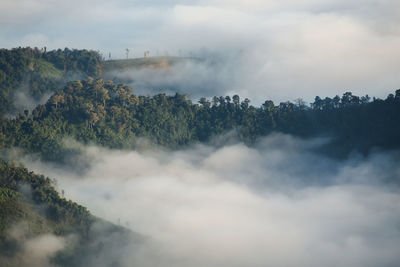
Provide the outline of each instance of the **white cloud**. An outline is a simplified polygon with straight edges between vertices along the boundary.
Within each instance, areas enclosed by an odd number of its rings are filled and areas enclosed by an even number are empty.
[[[267,138],[255,148],[250,148],[238,143],[218,148],[199,146],[184,151],[170,152],[156,150],[140,152],[108,150],[94,147],[86,147],[83,159],[89,160],[90,168],[83,176],[38,163],[28,163],[28,167],[58,179],[67,196],[85,205],[97,215],[114,222],[120,222],[133,230],[149,237],[150,241],[125,252],[123,259],[129,267],[134,263],[141,266],[301,266],[392,266],[399,261],[398,247],[400,243],[398,224],[400,220],[400,195],[397,187],[388,188],[389,184],[380,183],[388,176],[398,177],[399,171],[395,155],[379,154],[363,159],[339,162],[313,154],[310,150],[321,141],[303,141],[287,136],[275,135]]]
[[[133,56],[142,56],[144,50],[150,50],[152,55],[168,50],[170,55],[178,54],[179,48],[185,52],[198,51],[205,48],[213,54],[230,55],[220,68],[224,82],[216,84],[221,88],[215,94],[239,93],[244,97],[249,97],[258,103],[270,98],[277,101],[292,100],[301,96],[310,102],[315,95],[330,96],[351,90],[360,95],[368,94],[383,97],[398,87],[400,81],[396,71],[400,66],[398,47],[400,43],[399,26],[399,2],[394,0],[320,1],[312,0],[296,1],[292,0],[278,1],[223,1],[123,1],[75,1],[71,2],[42,0],[2,1],[0,11],[2,27],[0,34],[3,44],[8,47],[32,44],[42,45],[43,40],[48,42],[48,48],[70,47],[100,50],[104,53],[112,52],[113,57],[123,57],[125,48],[130,48]],[[46,36],[39,43],[33,36]]]
[[[63,249],[65,245],[65,240],[61,237],[57,237],[53,235],[42,235],[36,238],[27,240],[24,246],[24,253],[20,256],[22,260],[23,258],[22,266],[51,266],[49,258],[55,254],[58,251]]]
[[[8,254],[1,255],[0,260],[3,261],[6,266],[20,266],[24,267],[33,266],[49,267],[53,266],[50,259],[59,251],[65,248],[68,243],[75,242],[74,236],[61,237],[50,234],[44,234],[32,237],[32,231],[26,222],[20,222],[12,226],[8,233],[12,240],[18,242],[18,248],[15,252],[9,259],[6,255]]]

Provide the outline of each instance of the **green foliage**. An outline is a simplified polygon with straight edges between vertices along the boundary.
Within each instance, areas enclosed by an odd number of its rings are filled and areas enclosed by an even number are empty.
[[[15,98],[16,92],[20,92],[29,96],[35,101],[39,101],[45,94],[59,90],[64,86],[65,82],[78,77],[97,76],[101,76],[102,70],[102,60],[100,54],[94,51],[80,50],[60,49],[48,52],[44,49],[33,48],[27,47],[28,48],[0,49],[0,113],[4,114],[8,113],[12,113],[16,111]]]
[[[58,69],[51,63],[42,58],[38,59],[35,59],[33,60],[34,68],[39,74],[42,78],[55,79],[61,79],[63,76],[63,72],[59,69]]]
[[[70,82],[61,90],[61,85],[76,75],[99,77],[103,72],[123,68],[162,64],[174,64],[174,58],[108,61],[102,62],[101,56],[95,51],[62,49],[50,51],[29,48],[0,49],[0,113],[12,111],[12,96],[18,88],[25,88],[36,100],[49,91],[58,91],[43,105],[37,106],[30,115],[27,111],[10,120],[0,116],[0,148],[17,146],[29,153],[39,153],[43,159],[62,162],[72,153],[78,152],[64,145],[63,140],[68,137],[84,143],[92,142],[105,146],[115,148],[133,148],[144,138],[155,144],[174,149],[196,142],[206,142],[214,136],[231,131],[235,131],[239,139],[250,144],[259,138],[275,131],[292,134],[303,137],[326,136],[333,137],[331,148],[343,155],[354,149],[366,153],[373,147],[392,148],[399,148],[399,107],[400,91],[390,95],[385,100],[375,99],[372,102],[369,96],[359,97],[347,92],[340,97],[322,99],[318,96],[309,108],[301,99],[291,102],[284,102],[276,105],[268,99],[259,107],[252,106],[249,99],[241,100],[238,95],[214,97],[211,99],[201,98],[199,104],[193,103],[184,95],[177,94],[172,96],[161,94],[152,97],[132,95],[133,89],[124,84],[116,85],[111,81],[89,78],[85,80]]]
[[[54,188],[51,180],[41,175],[37,175],[24,168],[11,166],[4,161],[0,160],[0,200],[1,206],[0,211],[2,219],[7,219],[7,221],[1,221],[0,228],[4,230],[10,227],[11,223],[15,223],[21,220],[27,220],[39,216],[45,218],[55,234],[64,234],[72,232],[86,233],[93,219],[87,209],[73,202],[60,197],[58,193]],[[0,237],[4,237],[4,232],[0,232]],[[35,213],[35,216],[29,216]]]
[[[25,241],[43,234],[52,234],[58,236],[66,236],[73,234],[77,238],[76,242],[70,244],[53,257],[52,263],[57,266],[86,266],[87,261],[108,249],[116,243],[122,246],[134,236],[130,231],[93,217],[87,209],[71,201],[60,197],[54,187],[55,181],[41,175],[37,175],[24,168],[11,165],[0,159],[0,258],[1,266],[18,266]],[[19,231],[18,237],[11,235],[13,231]],[[118,263],[118,258],[112,260]]]
[[[390,149],[400,147],[400,141],[397,137],[400,133],[399,123],[400,93],[390,96],[385,100],[375,99],[371,102],[368,96],[360,97],[354,96],[349,92],[340,97],[322,99],[317,97],[311,108],[298,99],[297,103],[285,102],[276,105],[268,99],[261,107],[253,107],[248,99],[240,100],[239,96],[215,97],[210,101],[204,98],[200,99],[199,104],[194,104],[184,95],[176,94],[172,97],[161,93],[152,97],[132,95],[133,89],[124,84],[115,85],[112,81],[105,82],[101,79],[69,82],[64,89],[53,95],[45,105],[39,105],[30,115],[22,114],[12,120],[0,119],[0,144],[5,147],[19,146],[27,152],[40,154],[43,159],[62,162],[72,153],[78,152],[64,145],[63,140],[68,137],[84,143],[94,143],[113,148],[134,148],[143,137],[151,142],[168,148],[175,149],[196,142],[206,142],[214,136],[231,131],[235,131],[239,139],[250,144],[259,138],[273,132],[282,132],[304,137],[327,136],[333,137],[332,145],[327,150],[344,156],[353,149],[367,154],[372,147],[379,147]]]
[[[175,64],[184,62],[188,60],[192,61],[197,59],[192,58],[174,57],[170,57],[164,56],[166,57],[153,57],[139,58],[120,60],[108,60],[104,62],[104,74],[118,70],[131,69],[150,68],[148,67],[155,68],[163,68],[171,66]]]
[[[81,73],[86,74],[90,76],[101,76],[102,68],[102,60],[101,56],[98,52],[85,50],[70,49],[66,48],[63,50],[59,49],[44,53],[43,58],[54,65],[57,69],[61,69],[66,73],[73,74],[77,74]]]
[[[19,193],[17,191],[7,188],[0,187],[0,236],[3,236],[6,229],[16,218],[21,216],[21,209],[19,201],[20,197]]]
[[[192,103],[186,95],[176,94],[172,96],[161,94],[153,96],[136,96],[128,85],[91,78],[69,82],[62,89],[60,85],[77,75],[99,77],[102,73],[103,63],[99,54],[93,51],[60,49],[49,52],[35,48],[19,48],[10,50],[0,49],[0,141],[0,148],[20,147],[25,153],[38,153],[44,160],[64,162],[72,155],[79,153],[79,147],[72,147],[64,141],[69,138],[85,143],[93,143],[111,148],[130,149],[142,145],[143,138],[155,144],[172,149],[180,148],[198,142],[207,142],[215,136],[233,131],[239,140],[251,144],[272,132],[282,132],[306,138],[310,137],[327,136],[332,138],[331,142],[323,148],[324,152],[339,156],[345,156],[353,150],[366,154],[372,149],[398,149],[400,145],[400,90],[388,96],[385,100],[354,96],[351,92],[346,92],[342,97],[324,98],[316,97],[310,108],[300,99],[293,102],[283,102],[278,105],[267,99],[260,107],[253,107],[249,99],[241,100],[238,95],[214,97],[210,99],[201,98],[199,103]],[[48,233],[64,236],[73,232],[80,237],[79,244],[57,253],[53,263],[65,266],[85,266],[85,258],[98,254],[104,245],[103,241],[116,234],[120,240],[129,235],[126,230],[98,220],[89,213],[86,208],[60,197],[54,188],[51,180],[0,160],[0,262],[5,254],[13,256],[19,245],[6,234],[11,226],[22,221],[28,223],[31,236]],[[45,104],[38,105],[30,114],[27,110],[10,120],[1,115],[14,109],[12,101],[16,89],[25,88],[36,100],[49,91],[55,92]],[[127,60],[123,61],[108,61],[106,70],[124,68],[133,64],[153,64],[152,62]],[[95,230],[94,223],[100,223],[105,231],[101,232]]]
[[[83,238],[86,238],[95,219],[85,208],[73,202],[60,197],[54,188],[50,179],[33,173],[24,168],[11,165],[0,159],[0,260],[7,266],[14,266],[18,265],[19,252],[23,249],[23,240],[28,239],[43,234],[67,235],[73,233]],[[20,231],[20,237],[17,238],[10,234],[15,227],[14,231]]]
[[[311,130],[314,132],[329,133],[335,137],[331,145],[340,154],[345,154],[350,150],[357,150],[365,154],[374,148],[383,149],[398,149],[400,146],[400,111],[400,90],[396,90],[396,95],[391,94],[384,100],[374,98],[372,102],[368,95],[361,97],[355,96],[350,92],[346,92],[341,98],[338,96],[322,99],[317,96],[308,113],[312,115],[313,121]]]

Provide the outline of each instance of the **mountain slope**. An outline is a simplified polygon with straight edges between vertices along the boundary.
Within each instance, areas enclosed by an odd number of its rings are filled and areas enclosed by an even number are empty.
[[[48,240],[56,240],[59,247],[40,261],[37,266],[46,262],[51,262],[58,266],[84,266],[95,259],[98,253],[112,249],[115,243],[119,243],[121,249],[130,242],[141,239],[128,230],[111,224],[95,217],[85,208],[71,201],[59,196],[53,185],[54,181],[41,175],[37,175],[24,168],[11,165],[0,159],[0,261],[3,266],[36,266],[29,261],[31,257],[30,244],[44,238]],[[109,259],[110,263],[117,263],[119,258],[115,255]],[[40,243],[36,249],[41,250]]]
[[[213,97],[212,102],[202,97],[199,104],[194,104],[183,95],[178,94],[171,96],[160,94],[153,97],[132,95],[132,88],[124,84],[116,85],[111,81],[88,79],[90,80],[71,82],[61,91],[52,96],[45,105],[40,105],[30,114],[21,114],[13,120],[0,119],[0,146],[5,147],[18,146],[28,153],[40,153],[43,159],[62,162],[71,153],[80,153],[74,148],[65,146],[65,138],[70,138],[85,143],[93,143],[113,148],[134,148],[143,143],[143,138],[155,144],[174,149],[198,142],[208,142],[214,136],[235,130],[238,139],[249,144],[253,143],[259,138],[273,132],[282,132],[305,138],[326,136],[331,138],[331,142],[326,148],[327,153],[345,156],[353,150],[366,154],[373,148],[395,149],[400,147],[400,142],[397,137],[400,133],[400,91],[384,100],[376,99],[372,101],[354,96],[349,92],[340,97],[320,99],[318,96],[312,107],[286,102],[276,105],[271,101],[267,101],[260,107],[251,106],[248,99],[240,100],[239,96]]]
[[[0,49],[0,114],[20,112],[32,105],[31,102],[36,103],[40,102],[42,98],[60,89],[64,86],[66,81],[83,77],[92,76],[101,76],[102,66],[102,60],[100,54],[94,51],[70,49],[47,51],[44,49],[33,48],[27,47],[28,48]]]

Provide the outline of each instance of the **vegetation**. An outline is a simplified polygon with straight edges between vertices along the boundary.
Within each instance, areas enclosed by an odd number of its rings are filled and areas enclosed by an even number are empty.
[[[122,243],[133,235],[127,230],[103,221],[91,215],[87,209],[71,201],[59,196],[54,187],[55,181],[29,171],[25,168],[11,165],[0,159],[0,261],[3,266],[19,266],[22,260],[20,256],[24,249],[24,241],[43,234],[51,234],[63,237],[73,234],[78,238],[77,242],[58,252],[52,260],[54,264],[61,266],[85,266],[86,261],[100,250],[107,250],[110,242],[115,242],[111,238],[116,238]],[[18,237],[9,233],[19,231]]]
[[[143,144],[142,139],[172,150],[199,142],[208,142],[215,136],[233,131],[239,140],[251,145],[261,138],[273,132],[282,132],[305,138],[326,136],[332,139],[321,151],[344,158],[353,150],[367,155],[372,149],[399,149],[400,142],[400,89],[383,100],[367,96],[359,97],[347,92],[340,96],[321,98],[317,96],[309,107],[301,100],[276,104],[267,99],[260,107],[251,106],[248,98],[241,100],[239,96],[216,96],[211,99],[202,98],[195,104],[185,95],[177,94],[173,95],[159,94],[151,97],[134,95],[132,88],[125,84],[119,84],[101,79],[103,72],[121,68],[146,66],[161,67],[157,62],[147,59],[133,61],[129,60],[103,62],[99,53],[92,51],[67,49],[50,51],[27,48],[17,48],[12,50],[0,49],[0,149],[18,147],[25,153],[37,153],[42,159],[64,163],[70,154],[79,153],[79,148],[67,144],[65,140],[72,139],[86,144],[91,143],[112,148],[131,149]],[[77,235],[79,240],[76,244],[61,251],[53,258],[53,263],[64,266],[85,266],[90,256],[97,255],[100,250],[111,249],[106,242],[116,237],[119,243],[126,241],[133,234],[124,229],[102,221],[90,214],[87,209],[71,201],[59,196],[51,179],[33,173],[24,168],[0,160],[0,262],[7,266],[18,266],[16,260],[24,245],[10,234],[10,229],[20,222],[29,225],[24,231],[25,239],[47,233],[59,236]],[[23,90],[38,101],[46,92],[54,92],[47,102],[39,105],[31,111],[26,110],[11,119],[4,116],[16,110],[13,99],[18,90]],[[165,65],[174,64],[174,59],[167,59]],[[109,266],[117,263],[118,259],[111,259]]]
[[[133,69],[134,68],[138,69],[143,68],[161,68],[168,67],[184,60],[188,58],[176,57],[148,57],[144,58],[140,58],[121,60],[108,60],[103,63],[103,73],[111,72],[117,70]],[[195,60],[192,57],[191,60]]]
[[[25,113],[12,120],[4,118],[0,120],[0,147],[18,146],[30,153],[40,153],[45,160],[63,161],[64,157],[75,150],[64,147],[63,140],[69,137],[84,143],[94,142],[101,145],[113,148],[134,148],[143,137],[158,145],[174,149],[196,142],[205,142],[214,136],[234,130],[239,139],[249,144],[254,143],[258,138],[273,132],[281,132],[303,137],[328,136],[333,138],[330,149],[335,148],[334,152],[342,156],[354,150],[364,153],[375,147],[396,148],[400,146],[399,136],[400,90],[383,100],[354,96],[349,91],[341,97],[325,98],[316,97],[310,108],[300,100],[295,103],[287,102],[276,105],[271,101],[265,101],[261,107],[252,107],[248,99],[240,100],[239,96],[214,97],[211,101],[204,98],[200,99],[199,104],[194,104],[183,95],[177,94],[171,96],[160,94],[153,96],[139,96],[132,94],[133,89],[124,84],[116,85],[111,81],[91,78],[87,80],[71,82],[62,90],[54,94],[45,105],[39,105],[31,114]]]
[[[102,66],[102,60],[100,54],[94,51],[80,50],[71,50],[67,48],[50,51],[46,51],[46,47],[42,49],[26,47],[28,48],[0,49],[0,114],[12,113],[18,110],[15,104],[16,93],[19,92],[26,94],[35,101],[39,101],[46,93],[54,92],[62,88],[67,81],[81,77],[94,76],[101,76]]]
[[[36,175],[24,168],[11,166],[2,160],[0,162],[0,202],[12,204],[14,208],[9,210],[9,205],[1,206],[0,214],[2,214],[0,221],[0,236],[4,236],[4,229],[7,229],[12,223],[35,214],[37,219],[45,217],[50,224],[46,226],[44,224],[37,227],[31,227],[31,231],[38,233],[44,231],[53,230],[55,234],[65,234],[75,230],[82,234],[86,233],[94,218],[90,214],[87,209],[73,202],[60,197],[54,188],[50,179],[40,175]],[[42,204],[46,207],[44,211],[39,210],[35,210],[35,206],[41,206]],[[15,220],[8,220],[13,217]],[[2,220],[7,218],[7,222]],[[34,212],[30,213],[31,208]]]

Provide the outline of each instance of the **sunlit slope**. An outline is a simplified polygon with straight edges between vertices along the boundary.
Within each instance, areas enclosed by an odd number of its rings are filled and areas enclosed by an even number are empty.
[[[195,58],[185,57],[159,56],[161,57],[148,57],[128,59],[112,60],[108,60],[104,62],[103,68],[103,72],[106,73],[110,71],[116,70],[127,69],[133,69],[138,68],[136,69],[147,68],[167,68],[176,64],[181,63],[199,60]]]

